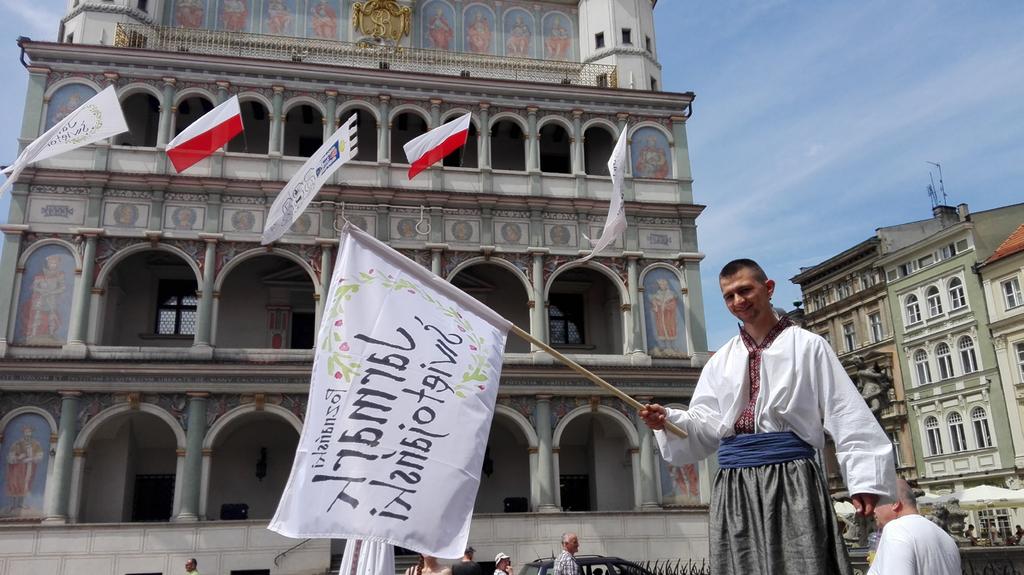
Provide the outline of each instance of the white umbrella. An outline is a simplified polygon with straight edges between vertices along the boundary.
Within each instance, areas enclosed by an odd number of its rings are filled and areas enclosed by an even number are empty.
[[[994,507],[1002,507],[1006,508],[1017,507],[1024,507],[1024,490],[1017,490],[984,485],[966,489],[958,493],[960,506],[964,508],[974,509]]]

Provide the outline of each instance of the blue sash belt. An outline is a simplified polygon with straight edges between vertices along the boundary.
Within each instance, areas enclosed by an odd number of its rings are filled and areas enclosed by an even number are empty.
[[[738,435],[722,439],[718,452],[719,467],[724,468],[746,468],[781,463],[814,457],[814,448],[790,431]]]

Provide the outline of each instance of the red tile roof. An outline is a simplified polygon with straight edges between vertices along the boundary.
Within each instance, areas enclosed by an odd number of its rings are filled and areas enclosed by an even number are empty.
[[[989,264],[1003,258],[1007,257],[1016,253],[1024,251],[1024,224],[1022,224],[1002,243],[984,263]]]

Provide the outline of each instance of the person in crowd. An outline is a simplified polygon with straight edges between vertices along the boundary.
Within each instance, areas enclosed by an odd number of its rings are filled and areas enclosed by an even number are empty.
[[[578,575],[580,572],[580,567],[574,556],[579,551],[579,541],[577,535],[571,532],[563,533],[561,540],[562,552],[555,561],[553,572],[554,575]]]
[[[195,558],[191,558],[186,561],[185,566],[185,573],[188,575],[200,575],[198,568],[198,563]]]
[[[941,528],[920,514],[914,492],[905,480],[897,479],[896,501],[878,505],[875,510],[875,520],[883,530],[874,561],[867,575],[962,575],[960,553],[953,538]]]
[[[467,546],[461,561],[452,566],[452,575],[482,575],[482,570],[479,564],[474,561],[475,549],[471,546]]]
[[[499,552],[495,558],[495,570],[493,575],[511,575],[512,571],[511,566],[511,557],[503,552]]]
[[[452,575],[452,569],[441,565],[436,557],[421,554],[417,565],[410,566],[405,572],[405,575]]]

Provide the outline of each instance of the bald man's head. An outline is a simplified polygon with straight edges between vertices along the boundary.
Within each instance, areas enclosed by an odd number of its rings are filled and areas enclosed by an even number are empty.
[[[875,510],[875,518],[880,528],[889,522],[900,517],[908,515],[919,514],[917,506],[917,498],[913,488],[908,484],[906,480],[899,478],[896,483],[895,501],[893,503],[878,505]]]

